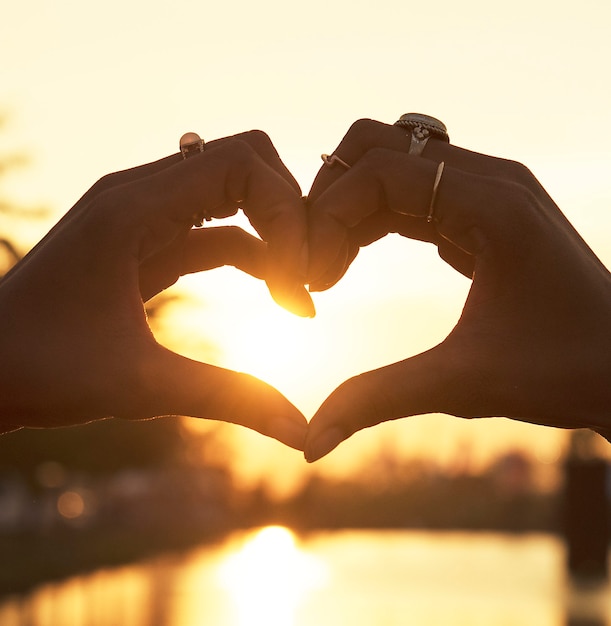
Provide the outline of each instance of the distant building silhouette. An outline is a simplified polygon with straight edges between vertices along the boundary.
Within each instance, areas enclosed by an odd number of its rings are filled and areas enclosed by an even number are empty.
[[[609,521],[607,493],[607,481],[608,463],[596,453],[595,433],[588,431],[577,431],[572,435],[571,446],[565,467],[564,520],[564,532],[567,549],[567,567],[572,578],[588,582],[606,578],[608,574],[608,555]]]

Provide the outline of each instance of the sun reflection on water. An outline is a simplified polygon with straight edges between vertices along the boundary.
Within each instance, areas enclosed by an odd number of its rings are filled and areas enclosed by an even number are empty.
[[[269,626],[291,626],[295,624],[298,609],[305,600],[309,592],[324,585],[328,579],[328,571],[322,562],[302,551],[298,546],[294,535],[289,529],[278,526],[268,526],[249,536],[240,550],[229,555],[221,564],[218,570],[219,582],[230,596],[236,615],[235,626],[258,626],[262,624]]]

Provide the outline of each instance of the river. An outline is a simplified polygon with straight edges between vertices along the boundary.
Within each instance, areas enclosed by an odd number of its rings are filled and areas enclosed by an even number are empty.
[[[555,536],[413,532],[409,531],[345,531],[298,536],[283,527],[269,527],[230,536],[222,542],[120,568],[104,570],[39,587],[27,595],[0,600],[0,626],[404,626],[610,626],[611,596],[607,584],[591,589],[577,589],[566,580],[563,543]]]

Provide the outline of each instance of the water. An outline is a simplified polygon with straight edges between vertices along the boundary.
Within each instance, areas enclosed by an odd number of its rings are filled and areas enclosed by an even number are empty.
[[[312,534],[301,538],[281,527],[271,527],[236,535],[217,545],[201,547],[180,555],[168,556],[128,567],[107,570],[40,587],[27,596],[8,598],[0,602],[0,626],[335,626],[339,625],[362,626],[610,626],[611,602],[608,586],[578,591],[568,584],[564,573],[564,548],[557,538],[544,535],[511,536],[496,534],[434,533],[403,531],[348,531]]]

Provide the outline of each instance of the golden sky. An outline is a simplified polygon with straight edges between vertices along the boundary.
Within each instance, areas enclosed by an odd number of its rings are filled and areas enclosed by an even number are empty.
[[[482,0],[419,2],[391,0],[290,1],[112,0],[94,4],[67,0],[22,0],[4,8],[0,28],[0,106],[10,117],[0,137],[0,153],[19,151],[31,157],[30,166],[10,178],[3,192],[27,202],[52,206],[54,221],[101,175],[174,153],[181,133],[193,129],[207,140],[258,127],[267,132],[306,193],[319,166],[321,152],[331,152],[354,119],[369,117],[391,123],[407,110],[428,113],[446,122],[453,142],[473,150],[526,162],[606,264],[611,264],[611,84],[611,4],[594,0],[580,2],[519,0],[501,4]],[[186,353],[199,354],[203,343],[215,345],[215,352],[203,351],[215,362],[254,373],[275,384],[309,416],[329,392],[347,376],[413,355],[442,339],[457,319],[470,284],[442,263],[428,246],[391,236],[362,253],[342,283],[328,293],[316,295],[318,318],[300,321],[275,308],[262,284],[226,268],[185,281],[197,304],[168,330],[168,343]],[[467,445],[477,459],[525,440],[543,458],[553,457],[565,438],[556,431],[499,421],[462,422],[448,418],[420,417],[364,433],[342,446],[322,467],[348,468],[354,459],[374,459],[389,440],[410,454],[424,451],[449,457]],[[274,472],[284,463],[297,466],[302,461],[292,452],[278,452],[252,434],[235,434],[249,443],[241,453],[249,472],[263,453]],[[29,246],[47,229],[49,224],[31,225],[21,234]]]

